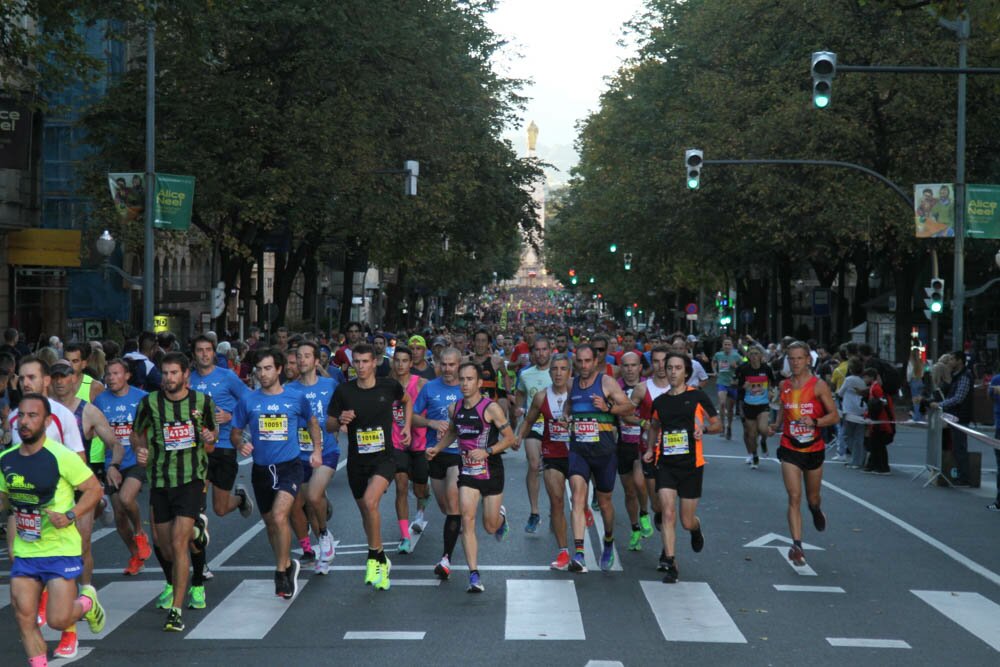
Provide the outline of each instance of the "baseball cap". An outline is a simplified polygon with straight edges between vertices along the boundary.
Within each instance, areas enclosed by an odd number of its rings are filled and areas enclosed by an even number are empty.
[[[70,375],[74,372],[71,363],[64,359],[60,359],[53,364],[50,368],[50,375],[54,376],[57,375]]]
[[[420,346],[426,348],[427,346],[425,339],[419,335],[412,335],[408,340],[408,345],[411,347],[416,346]]]
[[[438,336],[433,339],[432,343],[432,347],[440,345],[441,346],[448,346],[448,341],[444,337]]]

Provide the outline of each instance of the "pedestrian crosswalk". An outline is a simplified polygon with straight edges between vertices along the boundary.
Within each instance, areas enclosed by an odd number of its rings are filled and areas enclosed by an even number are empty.
[[[580,589],[586,587],[584,578],[507,578],[504,587],[490,588],[481,600],[489,601],[498,614],[503,607],[503,639],[519,641],[586,641],[589,630],[601,629],[607,609],[581,605]],[[638,581],[625,584],[637,587],[636,598],[646,602],[634,608],[655,622],[665,642],[692,642],[710,644],[748,644],[748,640],[730,609],[707,582],[680,582],[670,586],[657,581]],[[264,640],[286,616],[293,616],[310,578],[302,578],[297,596],[289,602],[274,596],[273,580],[265,579],[245,579],[210,603],[209,612],[184,614],[189,628],[185,640]],[[964,630],[1000,653],[1000,605],[978,593],[968,592],[913,590],[912,594]],[[78,625],[79,639],[84,642],[106,639],[142,609],[150,607],[164,583],[153,579],[109,582],[98,590],[108,618],[105,630],[94,636],[83,622]],[[412,618],[405,632],[387,628],[347,627],[343,639],[360,640],[410,639],[418,641],[441,630],[439,622],[422,626]],[[909,648],[920,634],[909,637],[824,637],[821,641],[837,649],[864,648]],[[439,588],[445,596],[452,594],[434,578],[405,579],[406,585]],[[0,610],[9,605],[9,584],[0,585]],[[48,642],[58,640],[60,633],[46,627],[42,634]],[[315,594],[309,604],[316,604]]]

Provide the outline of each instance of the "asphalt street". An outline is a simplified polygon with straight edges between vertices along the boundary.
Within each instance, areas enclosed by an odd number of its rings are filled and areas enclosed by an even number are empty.
[[[506,506],[513,530],[503,544],[480,532],[480,561],[486,592],[468,595],[461,545],[456,549],[452,579],[441,584],[431,571],[440,554],[442,517],[431,500],[430,523],[411,555],[398,555],[393,489],[383,500],[383,534],[392,563],[392,590],[380,593],[362,584],[366,539],[342,469],[328,492],[334,503],[332,529],[339,543],[332,573],[325,578],[303,570],[300,594],[288,603],[273,597],[273,560],[259,516],[212,518],[209,556],[214,578],[207,585],[209,609],[183,613],[188,629],[181,635],[161,632],[165,614],[152,604],[164,581],[154,558],[138,577],[122,577],[127,551],[111,528],[98,533],[94,548],[98,572],[94,578],[110,620],[102,638],[93,638],[81,623],[81,665],[269,665],[308,662],[316,664],[509,665],[513,662],[552,665],[791,665],[1000,664],[1000,515],[984,509],[996,493],[992,452],[984,452],[983,489],[924,488],[925,475],[914,481],[924,457],[924,432],[903,428],[890,450],[894,475],[873,476],[827,461],[824,474],[823,504],[830,526],[819,534],[806,519],[807,568],[794,568],[787,559],[786,498],[776,460],[764,459],[757,471],[746,465],[738,426],[733,441],[708,436],[704,496],[699,508],[707,543],[702,554],[691,553],[686,533],[680,534],[677,553],[682,582],[666,586],[655,568],[660,546],[656,532],[638,553],[627,551],[629,529],[620,487],[615,494],[618,569],[605,573],[596,568],[600,538],[599,527],[588,530],[589,573],[576,575],[548,570],[557,548],[546,526],[548,503],[542,489],[542,527],[534,536],[523,531],[529,510],[524,483],[526,464],[522,453],[507,454]],[[22,664],[23,656],[8,598],[6,571],[0,577],[0,665]],[[242,465],[240,478],[249,481],[249,466]],[[58,637],[47,629],[51,651]]]

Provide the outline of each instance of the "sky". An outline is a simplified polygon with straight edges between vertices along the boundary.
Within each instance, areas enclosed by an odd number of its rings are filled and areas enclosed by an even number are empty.
[[[499,7],[487,20],[491,28],[510,43],[495,60],[496,70],[508,76],[534,80],[521,91],[529,99],[521,127],[509,131],[506,135],[521,155],[526,154],[526,127],[533,120],[539,127],[537,153],[540,158],[554,164],[560,171],[549,171],[549,184],[568,181],[570,168],[578,161],[574,146],[577,122],[599,108],[599,96],[606,87],[605,78],[614,74],[624,58],[631,55],[631,49],[617,45],[623,36],[623,23],[633,17],[642,7],[642,0],[500,0]]]

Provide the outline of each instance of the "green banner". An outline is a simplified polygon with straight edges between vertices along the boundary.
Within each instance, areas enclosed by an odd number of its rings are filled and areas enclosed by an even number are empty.
[[[157,173],[154,195],[154,227],[158,229],[184,231],[189,230],[193,206],[195,180],[193,176],[185,176]],[[145,177],[144,173],[124,172],[114,172],[108,174],[109,189],[113,200],[124,222],[141,221],[144,215],[145,199]]]
[[[966,234],[967,238],[992,239],[1000,239],[1000,186],[992,185],[977,185],[969,184],[966,188]]]

